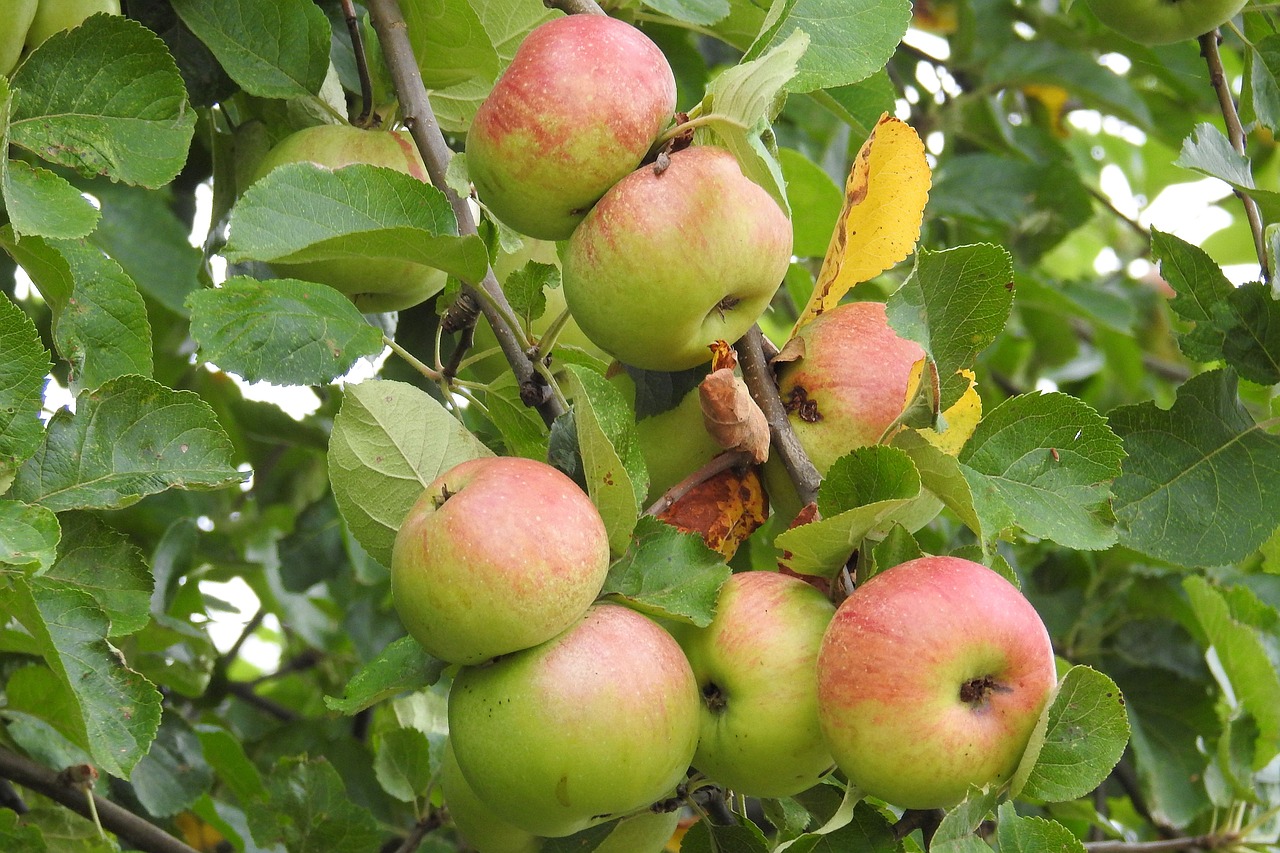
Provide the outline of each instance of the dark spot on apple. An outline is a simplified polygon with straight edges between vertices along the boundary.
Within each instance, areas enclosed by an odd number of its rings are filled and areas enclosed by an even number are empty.
[[[727,707],[727,700],[724,694],[717,684],[713,682],[709,682],[702,687],[702,695],[705,703],[710,710],[715,713],[720,713]]]
[[[713,310],[717,311],[720,315],[721,319],[723,320],[725,312],[733,309],[741,300],[737,297],[730,295],[725,297],[718,302]]]
[[[784,402],[784,408],[790,414],[795,414],[803,421],[807,423],[816,423],[822,420],[822,415],[819,411],[816,400],[809,399],[806,388],[796,385],[790,392]]]
[[[991,694],[997,692],[1010,692],[1011,688],[1003,684],[992,676],[986,675],[967,681],[960,686],[959,696],[962,702],[971,705],[979,705],[985,703]]]
[[[562,775],[557,782],[555,789],[555,795],[558,802],[567,807],[571,805],[568,795],[568,780],[567,775]]]

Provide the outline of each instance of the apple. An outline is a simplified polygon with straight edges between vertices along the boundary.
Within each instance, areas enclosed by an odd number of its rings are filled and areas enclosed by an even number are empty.
[[[540,836],[560,837],[647,807],[670,794],[685,775],[696,748],[699,728],[699,693],[693,673],[676,640],[652,620],[623,606],[599,603],[569,629],[547,643],[500,658],[487,665],[463,668],[450,688],[448,711],[450,735],[461,772],[475,793],[505,821]]]
[[[1247,5],[1247,0],[1086,0],[1086,4],[1103,23],[1122,35],[1142,44],[1157,45],[1195,38],[1218,27],[1240,12]]]
[[[671,409],[639,419],[636,423],[637,442],[650,477],[650,486],[647,500],[652,502],[693,472],[724,451],[705,427],[700,398],[699,389],[695,386]]]
[[[402,522],[393,546],[391,569],[393,603],[407,629],[430,654],[453,663],[477,663],[547,641],[577,621],[600,593],[609,565],[608,539],[602,519],[586,494],[567,476],[543,462],[515,457],[486,457],[459,463],[429,485]]]
[[[767,307],[789,267],[793,232],[786,215],[765,190],[744,176],[733,154],[722,148],[701,145],[671,154],[665,171],[646,166],[625,177],[600,200],[570,237],[563,255],[563,285],[568,306],[583,331],[595,343],[625,363],[649,370],[678,371],[710,361],[709,345],[719,339],[733,342],[746,332]]]
[[[442,289],[448,276],[443,271],[410,261],[391,258],[357,258],[291,263],[272,263],[271,268],[279,275],[326,284],[346,294],[362,312],[370,313],[400,310],[418,304]],[[430,182],[425,166],[409,134],[404,131],[365,130],[346,125],[318,125],[294,132],[275,145],[257,164],[250,182],[258,180],[280,165],[306,161],[330,170],[361,163],[386,167],[408,174],[424,182]]]
[[[914,364],[926,356],[919,344],[900,337],[888,324],[884,304],[875,302],[842,303],[801,327],[796,336],[804,345],[803,358],[782,364],[778,371],[779,393],[788,410],[790,421],[802,446],[818,470],[824,477],[833,462],[853,449],[878,443],[886,430],[901,415],[906,405],[910,374]]]
[[[538,853],[542,842],[538,837],[503,820],[471,789],[458,767],[451,742],[447,741],[441,765],[440,776],[441,793],[455,827],[466,843],[481,853]]]
[[[16,65],[22,52],[26,35],[37,10],[38,0],[12,0],[9,4],[8,20],[4,27],[0,29],[0,76],[8,75]]]
[[[481,201],[505,224],[532,237],[557,241],[568,237],[586,213],[608,189],[638,166],[674,115],[676,92],[674,75],[662,51],[645,35],[625,22],[603,16],[571,15],[539,25],[523,40],[512,61],[480,107],[466,137],[467,168]]]
[[[840,770],[864,793],[906,809],[946,808],[963,800],[969,785],[1002,784],[1012,776],[1056,684],[1054,656],[1047,630],[1031,604],[1004,577],[977,563],[955,557],[931,556],[908,561],[872,577],[841,604],[823,638],[818,660],[818,699],[821,730]]]
[[[766,798],[789,797],[813,786],[834,764],[818,724],[817,660],[822,638],[836,608],[821,592],[797,578],[769,571],[748,571],[733,575],[721,588],[715,617],[708,627],[676,626],[672,629],[688,658],[702,694],[701,733],[693,765],[711,779],[739,794]]]
[[[97,13],[121,15],[121,0],[41,0],[26,35],[26,45],[28,49],[33,49],[55,33],[78,26],[88,17]],[[18,2],[20,10],[25,3]]]

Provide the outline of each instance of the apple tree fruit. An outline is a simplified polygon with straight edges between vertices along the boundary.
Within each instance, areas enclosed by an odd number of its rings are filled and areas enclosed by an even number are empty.
[[[1143,44],[1158,45],[1191,39],[1211,31],[1227,22],[1244,8],[1248,0],[1087,0],[1087,5],[1105,24],[1125,36]]]

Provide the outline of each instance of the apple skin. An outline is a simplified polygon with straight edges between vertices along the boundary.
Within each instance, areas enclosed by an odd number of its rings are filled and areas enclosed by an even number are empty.
[[[404,131],[365,130],[346,125],[318,125],[294,132],[275,145],[256,165],[250,183],[261,178],[278,166],[298,162],[309,162],[332,170],[359,163],[386,167],[408,174],[424,182],[429,182],[427,171],[409,134]],[[270,264],[278,275],[326,284],[346,294],[362,312],[370,313],[400,310],[418,304],[437,292],[444,286],[447,276],[443,271],[417,263],[398,259],[356,259]]]
[[[541,24],[524,39],[511,62],[477,112],[466,141],[467,168],[481,201],[505,224],[529,236],[553,241],[567,238],[595,202],[619,180],[636,168],[673,117],[676,99],[675,77],[662,51],[639,30],[619,20],[602,16],[572,15]]]
[[[22,52],[26,35],[37,10],[38,0],[10,0],[9,20],[0,32],[0,76],[8,75],[16,65]]]
[[[671,154],[669,167],[659,175],[649,166],[630,173],[600,200],[570,237],[563,255],[563,286],[570,311],[589,338],[623,362],[649,370],[678,371],[710,361],[709,345],[719,339],[733,342],[743,335],[766,309],[789,267],[793,233],[787,216],[765,190],[743,175],[734,156],[724,148],[698,146]]]
[[[1086,0],[1087,5],[1104,24],[1133,41],[1149,45],[1165,44],[1195,38],[1218,27],[1240,12],[1247,5],[1247,0]]]
[[[78,26],[88,17],[97,13],[121,15],[121,0],[41,0],[26,35],[26,45],[28,49],[34,49],[55,33]]]
[[[651,503],[686,477],[724,451],[706,429],[701,404],[699,389],[695,387],[687,393],[674,408],[640,419],[636,423],[637,442],[650,477],[650,485],[647,500]]]
[[[716,782],[742,795],[770,798],[789,797],[813,786],[835,763],[821,735],[818,721],[817,658],[823,635],[836,609],[820,591],[796,578],[769,571],[749,571],[733,575],[721,589],[715,618],[708,627],[676,626],[673,630],[688,658],[702,692],[701,735],[692,765]]]
[[[955,557],[923,557],[893,567],[871,578],[842,603],[823,638],[818,661],[819,713],[823,734],[839,767],[862,792],[906,809],[946,808],[963,800],[969,785],[1002,784],[1012,776],[1057,681],[1049,634],[1033,607],[1010,582],[982,565]]]
[[[501,658],[486,666],[462,668],[451,687],[448,711],[450,734],[458,763],[470,787],[505,821],[541,836],[562,837],[606,820],[642,809],[670,794],[685,775],[697,745],[700,701],[696,681],[677,642],[651,619],[620,605],[598,604],[569,629],[548,643]]]
[[[441,791],[451,819],[466,843],[481,853],[538,853],[542,842],[538,837],[503,820],[470,788],[457,764],[451,742],[447,741],[440,772]]]
[[[905,406],[911,367],[926,355],[917,343],[899,337],[888,323],[884,304],[875,302],[842,303],[803,326],[796,335],[805,343],[804,358],[783,364],[779,370],[779,392],[789,411],[789,418],[801,445],[824,477],[833,462],[856,448],[878,443],[886,429],[900,416]]]
[[[391,573],[393,602],[406,628],[430,654],[449,662],[471,664],[543,643],[575,623],[593,602],[602,587],[609,565],[608,537],[602,519],[586,494],[567,476],[546,463],[515,457],[487,457],[460,463],[430,484],[402,522],[392,550]]]

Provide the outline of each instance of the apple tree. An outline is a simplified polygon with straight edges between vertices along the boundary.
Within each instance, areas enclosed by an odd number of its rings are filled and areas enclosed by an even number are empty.
[[[1280,244],[1280,11],[1253,0],[530,0],[14,0],[0,18],[0,851],[545,851],[659,852],[1268,850],[1280,847],[1280,316],[1272,277]]]

